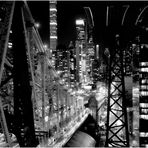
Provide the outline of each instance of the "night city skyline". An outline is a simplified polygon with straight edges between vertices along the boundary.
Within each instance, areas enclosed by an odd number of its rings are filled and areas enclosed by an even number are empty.
[[[27,0],[15,1],[6,1],[0,1],[0,147],[148,147],[148,126],[144,126],[148,124],[148,1],[62,1],[58,0],[40,1],[31,1]]]
[[[86,16],[85,12],[83,7],[90,7],[93,15],[94,23],[93,35],[94,37],[94,42],[102,44],[108,43],[112,42],[111,38],[114,36],[110,36],[110,34],[114,34],[122,32],[124,37],[125,37],[125,40],[129,40],[129,39],[133,40],[133,36],[135,35],[135,23],[137,18],[140,13],[140,10],[144,8],[148,2],[144,1],[134,1],[136,2],[128,1],[120,1],[122,2],[114,1],[58,1],[57,4],[57,24],[58,31],[57,29],[58,37],[58,44],[65,44],[67,47],[70,41],[74,41],[76,38],[76,29],[75,20],[80,17],[85,18]],[[49,34],[49,24],[48,20],[49,10],[48,1],[32,1],[28,2],[30,9],[35,20],[36,21],[40,23],[41,25],[39,29],[41,36],[46,43],[48,43]],[[124,27],[121,28],[121,23],[123,16],[124,13],[127,6],[129,6],[129,8],[125,16],[124,21]],[[109,10],[108,21],[108,29],[106,26],[106,16],[107,6],[110,6]],[[146,12],[142,15],[146,18],[147,13]],[[128,34],[128,36],[125,35]]]

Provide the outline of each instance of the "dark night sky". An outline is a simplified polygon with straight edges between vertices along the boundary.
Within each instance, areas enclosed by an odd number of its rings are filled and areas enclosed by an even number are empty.
[[[116,1],[113,2],[109,1],[58,1],[57,5],[58,13],[57,11],[58,33],[58,43],[60,44],[64,44],[68,45],[68,44],[70,40],[75,40],[76,36],[75,21],[76,18],[85,16],[85,12],[83,8],[87,6],[91,8],[93,14],[95,27],[94,28],[94,41],[98,43],[104,44],[110,42],[112,42],[111,38],[117,33],[121,32],[122,30],[123,38],[126,40],[132,40],[132,39],[135,34],[133,35],[135,32],[134,24],[138,15],[140,12],[140,8],[144,8],[148,2],[144,1],[143,2],[137,1],[133,2],[129,1],[124,1],[120,2]],[[43,42],[48,43],[49,29],[49,24],[48,20],[49,16],[49,2],[47,1],[33,1],[28,3],[33,16],[36,21],[41,23],[41,26],[39,30]],[[125,18],[124,27],[123,26],[121,30],[121,22],[125,8],[124,9],[123,5],[127,5],[128,3],[130,6],[129,10],[128,8],[127,14]],[[105,27],[106,19],[106,9],[107,5],[112,7],[109,12],[109,27],[107,28]]]

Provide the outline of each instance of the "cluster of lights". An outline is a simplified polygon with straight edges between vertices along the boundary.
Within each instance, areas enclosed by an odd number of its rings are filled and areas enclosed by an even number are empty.
[[[57,36],[50,36],[50,39],[57,39]]]
[[[40,23],[38,22],[36,22],[35,25],[36,28],[40,28]]]
[[[50,22],[50,25],[54,25],[57,26],[57,22]]]
[[[44,44],[43,47],[46,52],[48,49],[48,45],[46,44]]]
[[[83,25],[84,26],[85,25],[84,20],[85,19],[77,19],[76,21],[76,25]]]
[[[13,44],[10,42],[8,42],[8,48],[12,48]]]
[[[57,12],[57,9],[55,8],[50,8],[51,13],[53,11]]]
[[[50,23],[49,21],[50,29],[50,47],[53,51],[52,56],[52,64],[55,68],[55,59],[56,61],[55,56],[55,54],[57,42],[57,10],[56,6],[57,2],[56,0],[50,0],[50,6],[49,10],[50,16]]]
[[[148,121],[148,103],[145,103],[147,99],[148,93],[148,82],[147,84],[148,80],[147,82],[148,66],[148,62],[145,62],[141,61],[140,64],[140,91],[139,95],[140,93],[139,97],[140,96],[139,100],[140,104],[140,124],[139,122],[140,126],[141,126],[147,123]],[[139,131],[140,137],[140,143],[144,143],[142,141],[146,141],[145,142],[144,146],[146,143],[147,142],[148,142],[146,139],[148,135],[148,132],[146,131],[141,130]],[[141,48],[143,48],[142,46]]]

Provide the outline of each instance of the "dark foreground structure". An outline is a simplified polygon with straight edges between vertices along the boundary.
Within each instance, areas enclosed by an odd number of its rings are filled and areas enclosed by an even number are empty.
[[[87,119],[85,121],[80,127],[74,134],[66,144],[64,147],[95,147],[99,146],[99,139],[98,132],[100,131],[98,131],[96,122],[90,114]]]

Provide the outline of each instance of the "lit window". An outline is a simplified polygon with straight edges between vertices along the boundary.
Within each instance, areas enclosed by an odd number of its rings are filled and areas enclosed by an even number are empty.
[[[57,9],[55,8],[50,8],[50,11],[57,11]]]
[[[146,91],[141,91],[141,95],[144,96],[148,96],[148,92]]]
[[[140,85],[141,89],[146,89],[147,91],[148,87],[147,85],[141,85],[141,87]]]
[[[76,25],[83,25],[84,27],[84,20],[82,19],[77,19],[76,21]]]
[[[148,114],[148,109],[146,108],[142,109],[144,108],[141,109],[141,114]]]
[[[143,119],[148,120],[148,115],[140,115],[140,118]]]
[[[145,68],[141,68],[141,72],[148,72],[148,68],[146,66]]]
[[[148,137],[148,132],[140,132],[140,137]]]
[[[50,21],[50,25],[57,25],[57,22],[53,22],[55,21],[51,22]]]
[[[148,108],[148,103],[140,103],[140,107],[144,108]]]
[[[143,83],[141,84],[148,83],[148,80],[144,79],[140,82]]]
[[[50,36],[51,39],[57,39],[57,36]]]
[[[148,62],[142,62],[141,61],[140,66],[148,66]]]

